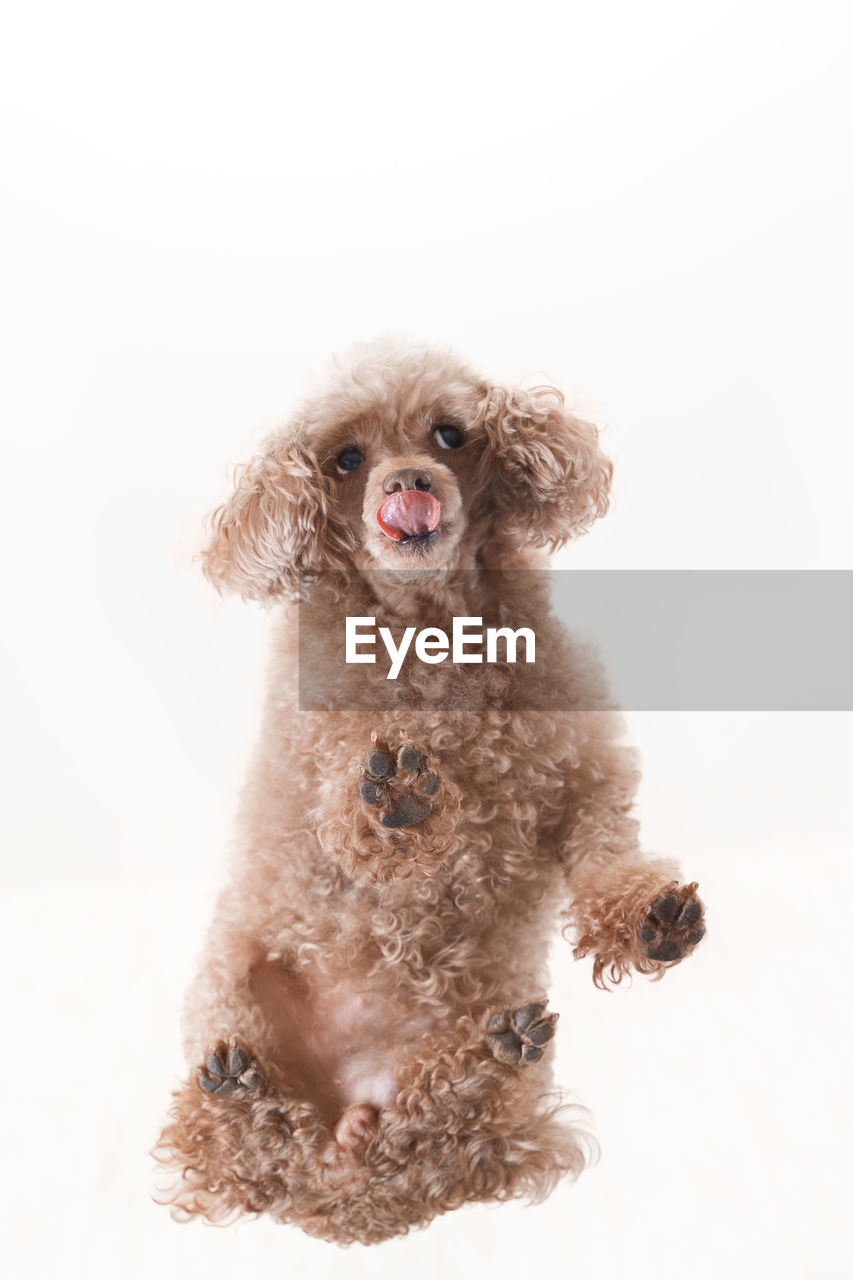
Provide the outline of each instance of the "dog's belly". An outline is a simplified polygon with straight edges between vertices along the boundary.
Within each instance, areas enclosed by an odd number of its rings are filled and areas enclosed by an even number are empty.
[[[330,985],[313,985],[302,976],[290,973],[274,961],[265,960],[253,966],[250,979],[252,991],[264,1015],[273,1042],[272,1051],[276,1063],[320,1112],[326,1122],[333,1126],[345,1109],[355,1103],[367,1103],[379,1108],[391,1105],[398,1091],[396,1072],[405,1051],[419,1042],[424,1033],[436,1027],[435,1017],[408,1015],[383,994],[343,977]]]

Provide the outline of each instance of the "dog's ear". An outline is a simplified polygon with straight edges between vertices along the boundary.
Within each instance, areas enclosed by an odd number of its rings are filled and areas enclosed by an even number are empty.
[[[270,438],[260,453],[236,472],[234,493],[210,517],[214,535],[201,557],[205,574],[218,590],[231,589],[246,598],[268,601],[278,597],[295,598],[301,581],[320,570],[348,568],[347,553],[354,545],[351,533],[338,512],[330,488],[315,459],[292,439],[277,435]]]
[[[528,390],[493,387],[481,403],[478,417],[486,437],[482,460],[482,484],[506,536],[554,550],[571,538],[586,532],[595,519],[607,512],[612,464],[599,448],[597,428],[567,411],[563,394],[551,386],[538,386]]]

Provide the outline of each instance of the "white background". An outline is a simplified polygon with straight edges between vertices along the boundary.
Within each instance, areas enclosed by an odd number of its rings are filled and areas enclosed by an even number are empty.
[[[849,568],[851,277],[851,11],[844,3],[446,4],[425,5],[19,5],[0,35],[3,518],[4,830],[3,956],[6,1095],[0,1113],[7,1276],[398,1275],[523,1274],[533,1269],[583,1277],[843,1276],[853,1265],[841,1221],[848,1207],[850,1029],[846,936],[851,890],[850,715],[632,715],[645,769],[640,803],[649,849],[677,854],[709,903],[708,942],[662,983],[601,995],[563,945],[554,951],[554,1006],[562,1011],[557,1077],[593,1110],[603,1160],[541,1208],[467,1208],[400,1242],[345,1252],[264,1221],[221,1230],[176,1224],[151,1201],[150,1147],[181,1064],[178,1013],[222,869],[237,788],[257,723],[267,620],[261,611],[215,598],[192,564],[204,513],[225,494],[229,469],[289,407],[307,370],[353,340],[389,331],[450,343],[496,376],[546,375],[593,404],[618,467],[612,515],[561,561],[582,568]]]

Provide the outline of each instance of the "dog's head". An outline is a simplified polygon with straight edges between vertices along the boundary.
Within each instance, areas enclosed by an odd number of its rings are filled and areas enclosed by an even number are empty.
[[[337,364],[323,389],[308,399],[285,427],[270,438],[260,453],[238,473],[235,492],[213,515],[213,538],[204,555],[205,572],[214,584],[260,600],[295,594],[301,576],[334,569],[443,569],[510,566],[526,546],[555,548],[587,529],[607,508],[611,465],[599,450],[596,428],[567,412],[562,394],[551,386],[522,390],[490,385],[451,354],[430,348],[380,345],[361,350],[347,365]]]

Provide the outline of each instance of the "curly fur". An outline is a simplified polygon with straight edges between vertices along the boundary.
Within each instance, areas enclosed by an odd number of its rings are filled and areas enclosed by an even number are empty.
[[[592,425],[573,416],[556,389],[493,387],[447,351],[377,344],[340,363],[238,476],[233,496],[215,512],[203,568],[215,586],[278,605],[267,704],[259,746],[243,798],[229,886],[222,893],[186,1011],[184,1040],[191,1076],[177,1091],[155,1154],[175,1178],[165,1197],[178,1217],[204,1216],[213,1221],[261,1211],[337,1243],[371,1243],[399,1234],[467,1201],[545,1197],[560,1177],[578,1175],[594,1146],[551,1089],[549,1057],[523,1064],[505,1059],[489,1037],[490,1018],[545,998],[547,944],[560,924],[576,933],[575,956],[592,955],[596,983],[617,982],[632,968],[658,976],[675,960],[651,960],[636,933],[651,904],[679,877],[675,864],[644,859],[631,807],[638,774],[596,663],[550,620],[542,585],[515,573],[541,563],[531,547],[552,548],[583,532],[606,510],[611,469]],[[457,614],[516,619],[536,605],[547,661],[526,674],[523,699],[507,666],[468,668],[463,689],[451,664],[367,686],[367,670],[335,671],[327,639],[341,611],[424,625]],[[422,746],[439,780],[433,810],[422,824],[389,830],[358,794],[359,772],[374,733],[390,743],[408,738]],[[374,520],[388,475],[402,467],[426,468],[443,513],[438,538],[427,548],[392,545]],[[237,1043],[256,1061],[261,1083],[246,1093],[210,1094],[200,1088],[198,1069],[217,1042]],[[296,600],[311,592],[320,627],[300,659],[326,675],[325,709],[298,709]],[[463,431],[463,448],[439,450],[433,428],[444,421]],[[355,474],[339,475],[334,460],[345,447],[358,447],[366,459]],[[356,1111],[363,1122],[352,1141],[337,1140]]]

